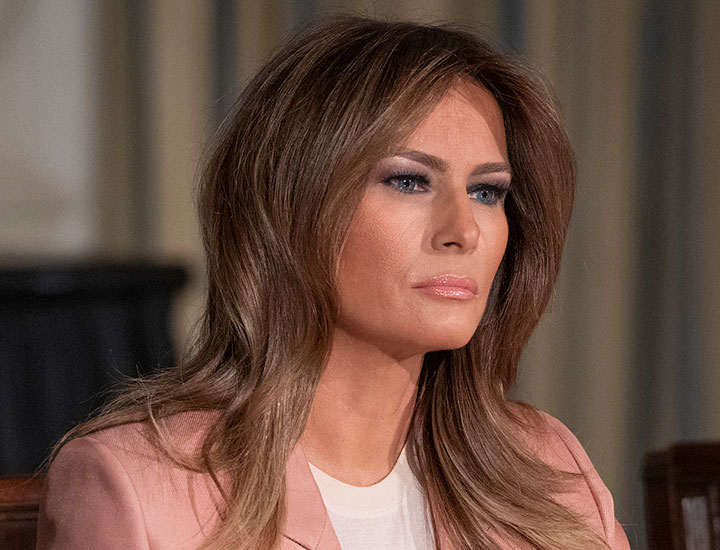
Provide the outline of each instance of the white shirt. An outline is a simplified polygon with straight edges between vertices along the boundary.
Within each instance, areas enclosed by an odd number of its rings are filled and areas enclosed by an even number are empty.
[[[378,483],[367,487],[358,487],[344,483],[332,477],[310,464],[310,468],[318,486],[332,524],[343,550],[432,550],[434,546],[432,532],[421,487],[410,468],[403,450],[392,471]]]

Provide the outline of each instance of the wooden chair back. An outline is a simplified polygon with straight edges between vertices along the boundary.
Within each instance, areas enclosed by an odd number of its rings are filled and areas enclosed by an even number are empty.
[[[720,550],[720,442],[708,443],[678,443],[662,451],[652,452],[646,455],[643,470],[647,532],[649,550]]]
[[[6,550],[34,550],[36,545],[36,534],[39,506],[43,481],[41,476],[30,477],[0,478],[0,549]]]

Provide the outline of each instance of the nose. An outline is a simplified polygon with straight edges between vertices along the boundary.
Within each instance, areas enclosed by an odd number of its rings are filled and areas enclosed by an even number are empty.
[[[471,201],[464,190],[459,193],[454,193],[443,198],[438,197],[434,217],[436,221],[432,242],[433,248],[437,250],[446,250],[451,249],[460,252],[473,252],[477,247],[480,234],[480,229],[474,214]]]

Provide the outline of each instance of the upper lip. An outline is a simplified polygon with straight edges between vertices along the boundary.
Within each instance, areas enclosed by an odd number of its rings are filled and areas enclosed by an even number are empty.
[[[417,288],[437,286],[443,286],[461,288],[466,289],[477,295],[478,289],[477,284],[475,280],[469,277],[460,277],[453,275],[447,274],[432,277],[428,279],[413,285],[413,288]]]

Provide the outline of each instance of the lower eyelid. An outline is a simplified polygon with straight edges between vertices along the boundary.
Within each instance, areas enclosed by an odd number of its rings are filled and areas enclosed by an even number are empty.
[[[490,191],[494,193],[494,197],[490,199],[486,200],[478,199],[473,199],[480,203],[493,205],[502,202],[506,196],[508,191],[507,189],[494,186],[487,186],[485,185],[478,188],[472,190],[468,190],[468,194],[474,194],[483,191]]]
[[[417,188],[412,192],[424,192],[428,190],[430,186],[430,183],[427,178],[418,174],[403,173],[399,174],[390,174],[382,178],[381,181],[384,185],[391,187],[395,187],[400,180],[411,180],[415,182]]]

